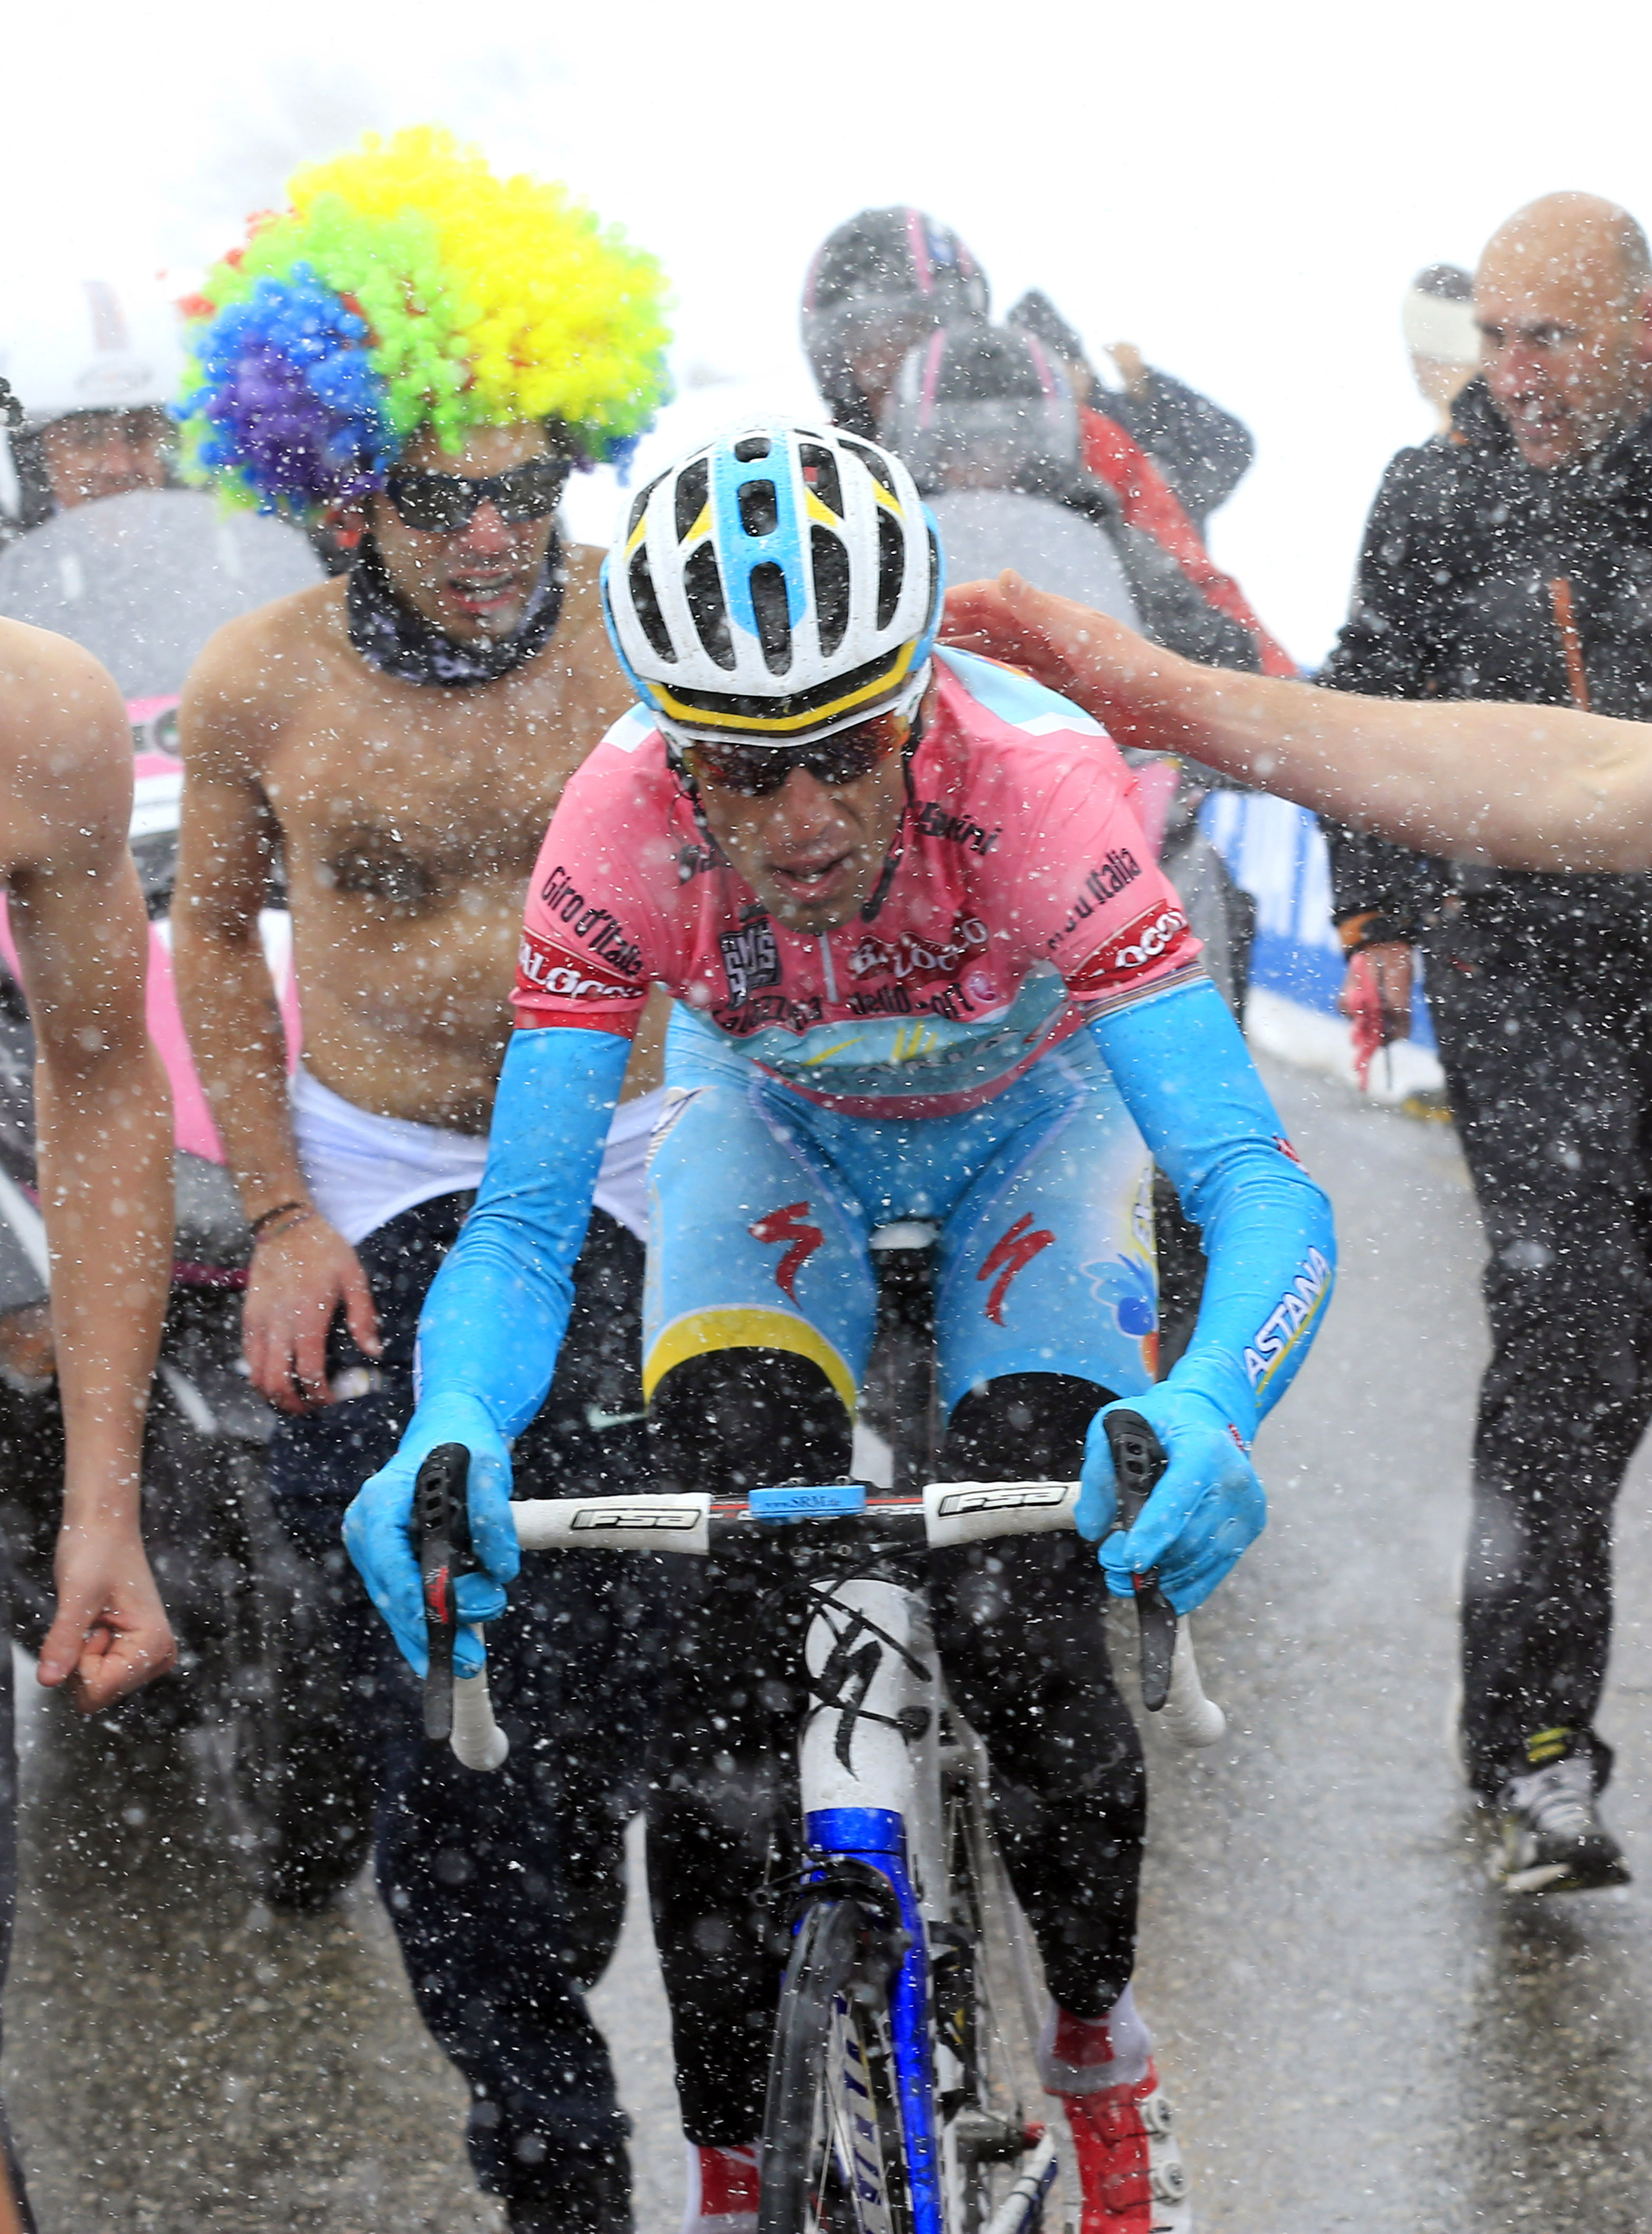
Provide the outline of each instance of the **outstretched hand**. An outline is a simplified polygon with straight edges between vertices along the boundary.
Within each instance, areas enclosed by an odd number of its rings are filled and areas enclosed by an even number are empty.
[[[38,1681],[48,1689],[67,1684],[70,1698],[83,1714],[95,1714],[175,1665],[176,1646],[135,1524],[93,1527],[66,1521],[59,1537],[56,1561],[57,1612],[39,1655]]]
[[[1011,570],[995,579],[972,582],[948,591],[941,633],[943,643],[1018,666],[1103,722],[1116,742],[1163,750],[1178,750],[1187,740],[1166,732],[1166,691],[1184,663],[1104,614],[1034,588]]]

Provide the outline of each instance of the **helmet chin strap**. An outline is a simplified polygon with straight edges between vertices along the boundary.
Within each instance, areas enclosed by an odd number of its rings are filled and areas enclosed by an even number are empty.
[[[916,804],[911,764],[924,732],[921,706],[902,751],[902,768],[904,796],[900,814],[876,885],[859,911],[859,920],[869,923],[875,919],[885,903],[905,849],[905,833],[909,816],[914,813]]]
[[[714,863],[722,866],[730,866],[707,820],[696,782],[676,741],[667,737],[668,760],[683,795],[687,799],[698,832]],[[680,872],[682,881],[686,882],[691,872],[685,870]]]

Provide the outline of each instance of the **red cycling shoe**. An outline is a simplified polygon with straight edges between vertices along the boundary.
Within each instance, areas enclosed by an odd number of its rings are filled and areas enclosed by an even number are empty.
[[[1081,2095],[1061,2095],[1072,2132],[1082,2200],[1081,2234],[1193,2234],[1193,2218],[1185,2175],[1172,2131],[1172,2113],[1151,2062],[1144,2079]]]

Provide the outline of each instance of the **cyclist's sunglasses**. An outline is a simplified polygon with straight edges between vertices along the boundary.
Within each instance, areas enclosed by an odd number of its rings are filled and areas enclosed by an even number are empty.
[[[495,475],[482,478],[417,470],[391,474],[385,492],[404,524],[418,532],[446,533],[467,527],[482,502],[491,500],[506,523],[517,524],[544,518],[555,512],[571,469],[565,460],[540,457]]]
[[[767,797],[780,791],[795,769],[802,768],[827,787],[842,787],[865,776],[912,737],[914,717],[904,712],[886,711],[811,744],[794,747],[754,745],[697,738],[682,746],[682,758],[696,782],[754,797]]]

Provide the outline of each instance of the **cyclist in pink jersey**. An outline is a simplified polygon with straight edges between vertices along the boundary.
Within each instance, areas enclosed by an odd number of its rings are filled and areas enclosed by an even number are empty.
[[[1040,2067],[1071,2121],[1088,2234],[1144,2234],[1192,2226],[1146,2028],[1130,1992],[1145,1793],[1138,1736],[1107,1669],[1103,1596],[1153,1566],[1179,1610],[1200,1604],[1261,1528],[1265,1505],[1248,1446],[1322,1320],[1335,1254],[1326,1199],[1298,1166],[1133,810],[1130,774],[1092,722],[1012,671],[932,648],[943,579],[938,537],[898,461],[852,435],[778,422],[741,429],[695,452],[637,495],[604,574],[611,632],[640,699],[566,787],[533,875],[506,1060],[481,1193],[421,1319],[421,1397],[399,1453],[351,1506],[345,1540],[411,1663],[424,1662],[422,1607],[407,1533],[417,1463],[440,1442],[470,1448],[472,1539],[486,1572],[459,1584],[466,1618],[492,1619],[515,1571],[508,1446],[549,1385],[607,1114],[650,983],[675,996],[664,1107],[652,1148],[643,1378],[663,1479],[727,1497],[761,1483],[841,1476],[874,1328],[871,1231],[901,1218],[934,1221],[944,1477],[1083,1476],[1080,1527],[1102,1551],[1049,1536],[937,1557],[931,1610],[950,1691],[991,1755],[1009,1868],[1039,1943],[1051,1998]],[[650,1784],[650,1873],[690,2153],[690,2227],[753,2234],[754,2159],[780,1954],[761,1893],[771,1841],[786,1836],[787,1758],[802,1682],[798,1629],[754,1621],[762,1580],[732,1564],[707,1578],[674,1640]],[[1147,1174],[1156,1155],[1202,1228],[1211,1269],[1193,1342],[1159,1386]],[[1122,1532],[1100,1412],[1126,1397],[1154,1423],[1171,1462],[1139,1521]]]
[[[904,771],[908,806],[885,892],[844,925],[810,935],[770,923],[755,931],[752,888],[708,841],[702,808],[683,787],[664,734],[640,708],[623,717],[570,782],[531,883],[515,1003],[519,1020],[631,1032],[648,984],[661,982],[722,1040],[812,1101],[859,1114],[945,1115],[991,1098],[1081,1027],[1093,1008],[1198,972],[1198,945],[1137,823],[1131,774],[1092,720],[1022,677],[964,653],[937,652]]]

